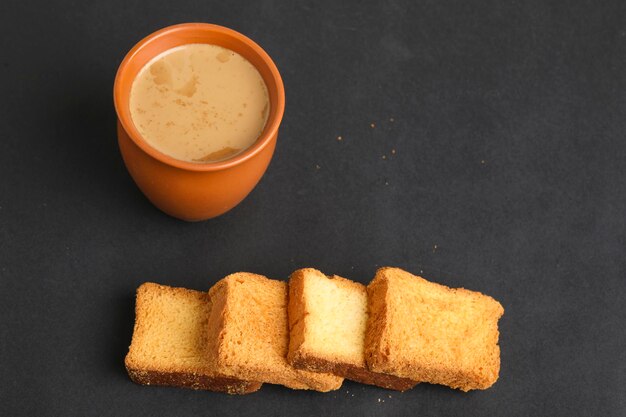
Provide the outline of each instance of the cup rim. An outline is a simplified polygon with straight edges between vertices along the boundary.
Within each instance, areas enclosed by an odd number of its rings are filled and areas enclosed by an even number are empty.
[[[252,158],[264,149],[276,135],[284,113],[285,101],[285,95],[283,81],[275,64],[268,54],[255,42],[241,33],[223,26],[206,23],[182,23],[163,28],[146,36],[132,47],[121,62],[115,77],[113,92],[114,104],[118,120],[122,127],[134,144],[155,159],[167,165],[190,171],[216,171],[226,169],[242,163]],[[147,44],[159,38],[174,36],[179,33],[190,29],[201,29],[205,31],[224,33],[248,45],[263,61],[269,69],[274,80],[277,90],[276,110],[271,118],[266,122],[266,126],[263,132],[252,146],[231,158],[222,161],[202,163],[195,163],[176,159],[159,151],[147,143],[140,134],[130,118],[120,114],[120,108],[124,105],[121,101],[121,79],[125,74],[130,63],[138,52]]]

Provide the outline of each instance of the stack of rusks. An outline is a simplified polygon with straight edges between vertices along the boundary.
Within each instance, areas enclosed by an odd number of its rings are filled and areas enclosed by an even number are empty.
[[[278,384],[294,389],[306,389],[326,392],[339,389],[344,378],[393,390],[405,391],[422,382],[444,385],[464,391],[489,388],[498,379],[500,364],[498,321],[504,311],[500,303],[488,296],[464,289],[454,289],[428,281],[398,268],[380,268],[368,286],[337,276],[327,276],[314,268],[296,270],[286,282],[243,271],[220,279],[207,293],[144,282],[137,290],[134,332],[125,363],[130,378],[139,384],[176,386],[238,394],[257,392],[263,383]]]

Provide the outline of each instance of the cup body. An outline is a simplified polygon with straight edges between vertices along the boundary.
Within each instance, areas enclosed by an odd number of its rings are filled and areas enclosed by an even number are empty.
[[[230,29],[215,25],[200,23],[186,23],[165,28],[149,35],[132,48],[119,67],[114,86],[114,102],[117,114],[118,143],[125,164],[133,180],[149,200],[162,211],[174,217],[189,221],[198,221],[218,216],[233,208],[249,194],[259,181],[268,167],[276,145],[278,130],[284,112],[285,100],[282,79],[273,61],[257,44],[243,35]],[[191,43],[207,43],[221,46],[239,53],[256,67],[268,88],[270,107],[267,123],[262,133],[252,146],[230,159],[213,163],[194,163],[177,160],[154,149],[142,137],[132,122],[129,105],[130,92],[133,81],[138,73],[152,58],[169,49]]]

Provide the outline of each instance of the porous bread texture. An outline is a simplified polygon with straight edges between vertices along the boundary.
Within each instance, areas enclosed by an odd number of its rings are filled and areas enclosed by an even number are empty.
[[[417,383],[409,379],[369,371],[366,366],[364,352],[365,335],[367,320],[367,294],[365,285],[337,276],[328,277],[316,269],[306,268],[293,272],[289,280],[289,300],[288,309],[290,340],[288,356],[288,362],[298,369],[304,369],[316,372],[329,372],[359,382],[402,391],[412,387]]]
[[[330,374],[298,370],[289,365],[286,358],[289,341],[289,333],[287,317],[288,289],[287,283],[270,279],[256,274],[241,272],[227,276],[214,285],[208,292],[213,305],[208,325],[211,354],[215,357],[218,369],[221,373],[252,380],[282,385],[295,389],[309,389],[325,392],[340,388],[343,378]]]
[[[166,385],[225,392],[232,394],[244,394],[258,390],[262,383],[244,381],[234,376],[226,376],[218,374],[214,363],[207,354],[207,325],[210,309],[207,293],[181,288],[170,287],[153,283],[144,283],[137,289],[135,322],[131,345],[125,360],[125,365],[131,379],[137,383],[147,385]]]
[[[388,373],[418,381],[445,385],[465,391],[476,389],[485,389],[493,385],[498,378],[500,363],[498,321],[504,312],[503,307],[494,299],[481,293],[462,289],[454,289],[428,281],[398,268],[380,268],[368,288],[370,314],[366,336],[366,360],[371,370]]]

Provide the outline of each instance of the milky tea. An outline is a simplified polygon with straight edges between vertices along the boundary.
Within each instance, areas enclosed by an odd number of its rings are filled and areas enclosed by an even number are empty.
[[[133,122],[145,141],[160,152],[179,160],[197,163],[215,162],[231,158],[251,146],[258,138],[264,129],[269,113],[268,90],[258,70],[248,61],[236,52],[212,44],[189,44],[170,49],[155,57],[142,68],[133,82],[130,94],[130,111]]]

